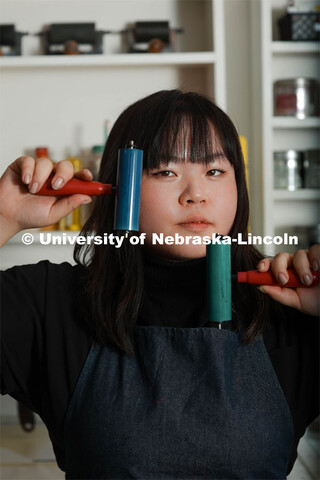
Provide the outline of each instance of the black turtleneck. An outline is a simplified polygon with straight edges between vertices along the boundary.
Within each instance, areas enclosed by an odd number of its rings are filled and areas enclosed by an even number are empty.
[[[206,305],[206,263],[205,258],[196,259],[185,261],[166,260],[145,254],[144,258],[145,290],[138,325],[144,325],[182,327],[201,327],[207,322]]]

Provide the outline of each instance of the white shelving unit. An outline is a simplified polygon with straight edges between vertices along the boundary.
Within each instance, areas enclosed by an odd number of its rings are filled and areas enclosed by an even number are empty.
[[[32,152],[36,146],[46,145],[53,160],[59,161],[67,157],[69,149],[77,150],[80,154],[90,150],[93,145],[103,143],[103,124],[107,118],[112,125],[123,109],[136,100],[158,90],[176,88],[201,92],[212,96],[222,108],[226,109],[224,14],[224,1],[219,0],[88,0],[79,2],[75,0],[2,0],[1,23],[14,23],[17,31],[35,33],[43,30],[44,26],[53,23],[76,22],[95,22],[97,30],[119,31],[139,20],[168,20],[171,27],[182,27],[185,33],[177,36],[176,52],[160,54],[128,54],[124,35],[104,35],[104,54],[72,56],[53,55],[47,56],[41,54],[41,42],[39,37],[29,35],[22,38],[22,57],[0,57],[1,101],[0,127],[2,134],[0,145],[0,171],[22,154]],[[1,253],[2,268],[18,263],[27,263],[44,258],[55,260],[59,258],[72,259],[72,247],[62,246],[50,247],[24,246],[14,241],[7,245]]]
[[[260,0],[252,3],[251,7],[252,19],[252,35],[256,35],[260,29],[260,39],[257,43],[253,63],[254,89],[255,95],[261,98],[261,104],[256,106],[256,120],[253,133],[254,141],[254,157],[261,160],[260,174],[262,198],[261,221],[261,229],[265,235],[271,235],[282,234],[287,231],[291,234],[300,231],[302,227],[312,227],[319,222],[319,194],[318,190],[303,189],[292,192],[274,189],[273,166],[273,152],[293,149],[301,151],[319,148],[319,135],[320,119],[313,116],[301,121],[295,118],[274,116],[273,111],[273,84],[276,80],[299,77],[318,78],[319,58],[319,44],[315,42],[289,42],[279,41],[277,22],[278,18],[285,13],[287,4],[286,0]],[[276,253],[275,247],[264,251],[269,254]],[[281,246],[281,250],[290,250],[290,248]]]

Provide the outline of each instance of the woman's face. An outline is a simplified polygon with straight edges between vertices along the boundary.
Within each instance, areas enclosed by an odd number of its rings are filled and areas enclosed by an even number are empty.
[[[184,162],[178,159],[148,172],[144,171],[142,178],[140,212],[140,232],[146,232],[146,246],[157,255],[167,258],[179,260],[203,257],[206,255],[206,245],[181,244],[183,245],[152,244],[152,234],[171,236],[178,234],[183,237],[190,236],[210,236],[214,233],[228,236],[234,221],[237,208],[237,190],[234,169],[224,155],[222,149],[218,147],[212,161],[208,164],[196,164],[189,161]]]

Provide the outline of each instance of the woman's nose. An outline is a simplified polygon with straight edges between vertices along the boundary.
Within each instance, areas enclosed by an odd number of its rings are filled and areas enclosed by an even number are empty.
[[[186,185],[179,198],[179,203],[184,206],[191,204],[194,204],[207,203],[208,199],[207,193],[206,193],[205,189],[198,184],[193,183],[189,183],[191,184]]]

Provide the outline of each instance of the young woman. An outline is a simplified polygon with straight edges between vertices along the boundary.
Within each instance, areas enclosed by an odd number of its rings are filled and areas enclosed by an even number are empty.
[[[284,287],[232,286],[233,319],[220,331],[207,318],[206,297],[205,245],[153,245],[152,233],[183,236],[220,234],[234,237],[239,233],[246,237],[249,211],[242,155],[236,130],[227,115],[208,99],[200,95],[173,90],[158,92],[137,102],[122,113],[109,136],[101,164],[99,181],[115,184],[118,150],[132,141],[145,152],[141,192],[140,231],[147,234],[146,245],[132,246],[127,238],[119,249],[109,245],[76,246],[75,252],[76,266],[45,262],[10,269],[2,273],[3,353],[2,393],[9,394],[39,414],[47,425],[59,465],[68,478],[233,479],[284,479],[295,461],[297,445],[307,426],[317,415],[317,336],[318,288],[284,288],[288,278],[287,267],[293,267],[306,287],[311,283],[311,269],[319,270],[319,246],[292,255],[284,253],[265,260],[254,247],[232,244],[232,272],[254,269],[271,272]],[[92,201],[88,196],[76,195],[64,198],[34,196],[53,170],[50,160],[20,157],[5,171],[0,184],[0,210],[2,243],[20,230],[54,223],[81,204]],[[83,230],[84,235],[111,233],[113,229],[114,199],[106,196],[95,199],[91,216]],[[60,162],[54,169],[52,184],[58,190],[75,174],[69,162]],[[85,170],[77,175],[84,180],[91,180],[91,173]]]

